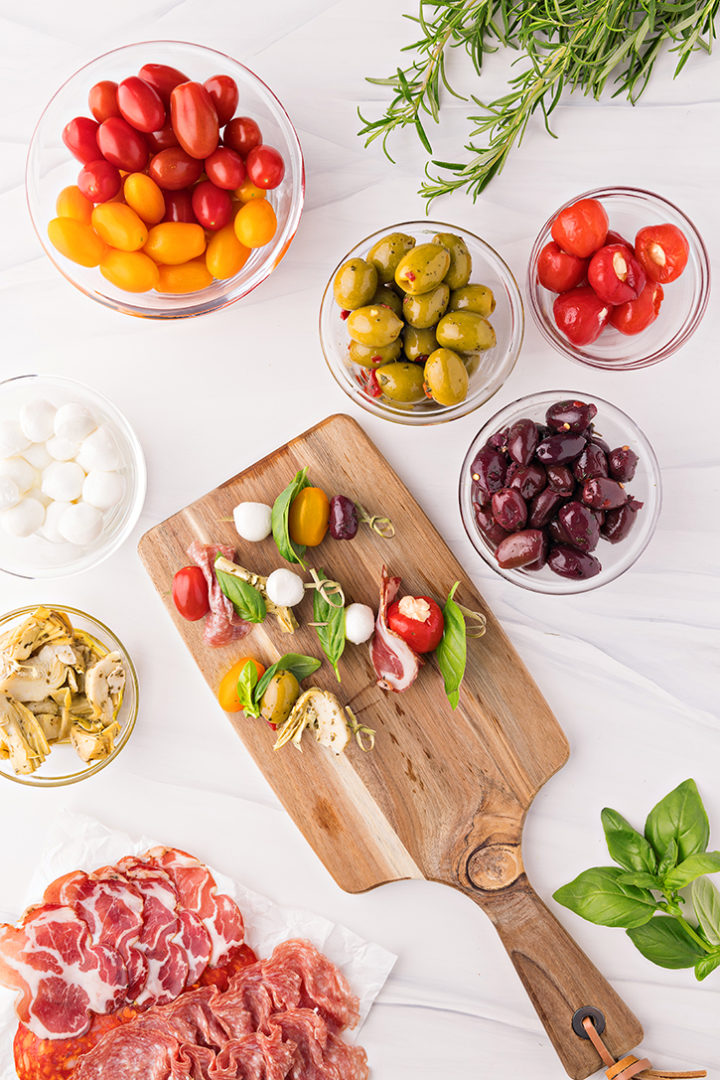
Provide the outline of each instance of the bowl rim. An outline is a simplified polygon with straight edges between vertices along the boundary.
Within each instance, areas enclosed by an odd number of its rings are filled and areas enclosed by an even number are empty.
[[[523,344],[525,329],[525,309],[521,289],[513,272],[505,260],[493,246],[464,226],[427,219],[411,219],[381,227],[355,243],[342,257],[333,269],[325,286],[320,304],[318,319],[318,333],[325,363],[336,383],[349,399],[372,415],[393,423],[416,427],[436,425],[449,422],[469,415],[488,402],[503,386],[515,368]],[[440,407],[436,412],[416,413],[411,409],[394,411],[392,406],[379,405],[352,390],[339,377],[332,359],[333,352],[323,333],[323,317],[329,306],[333,304],[332,287],[336,273],[347,260],[351,252],[368,244],[386,234],[420,226],[430,231],[446,231],[464,234],[488,252],[490,258],[496,260],[506,276],[508,291],[514,299],[510,303],[511,313],[517,324],[515,345],[506,349],[509,365],[502,379],[489,394],[466,408],[467,398],[456,406]]]
[[[58,777],[32,779],[33,774],[26,776],[11,774],[0,768],[0,774],[3,778],[27,787],[44,788],[67,786],[81,781],[99,772],[115,760],[127,744],[135,726],[139,709],[139,681],[132,657],[122,641],[113,630],[96,617],[81,609],[65,604],[44,604],[34,603],[0,614],[0,631],[12,620],[33,613],[39,606],[44,606],[86,619],[108,635],[113,642],[117,643],[123,655],[134,691],[134,705],[112,753],[106,758],[90,765],[90,767],[78,773],[73,773]]]
[[[187,318],[220,311],[248,295],[271,275],[285,256],[297,232],[305,201],[306,172],[303,152],[297,130],[283,104],[268,84],[250,68],[229,54],[211,47],[179,39],[148,39],[128,43],[105,51],[82,65],[66,78],[49,99],[36,122],[28,146],[24,172],[26,205],[34,231],[43,250],[54,266],[69,283],[84,295],[110,309],[131,316],[161,320]],[[220,302],[196,303],[166,311],[117,302],[96,291],[91,291],[78,282],[56,258],[51,245],[47,242],[42,229],[34,214],[30,192],[30,161],[40,127],[50,107],[72,81],[89,67],[106,58],[129,49],[147,46],[180,46],[219,56],[240,68],[266,92],[271,102],[283,116],[292,134],[293,148],[297,150],[300,166],[296,189],[292,192],[289,217],[282,234],[284,240],[271,260],[268,256],[255,270],[256,280],[235,295],[223,297]],[[188,293],[187,297],[201,297],[204,290]]]
[[[512,584],[536,593],[551,596],[567,596],[593,591],[615,581],[633,566],[643,554],[654,535],[662,508],[663,487],[660,466],[652,444],[643,430],[623,409],[599,395],[564,389],[533,392],[514,399],[488,419],[477,432],[464,455],[458,485],[458,498],[460,514],[464,530],[474,549],[492,570]],[[507,569],[499,566],[489,546],[483,540],[473,522],[468,520],[467,493],[470,489],[468,481],[470,464],[481,443],[481,438],[487,438],[490,433],[487,429],[502,426],[512,414],[521,412],[529,401],[535,406],[551,404],[554,400],[578,399],[590,401],[598,406],[598,416],[604,407],[619,415],[642,447],[641,460],[647,463],[650,493],[645,504],[646,508],[651,511],[644,539],[631,560],[622,566],[622,559],[603,577],[604,567],[600,575],[578,581],[555,575],[553,579],[545,579],[533,574],[522,575],[518,572],[523,568]]]
[[[532,245],[526,272],[526,285],[532,319],[545,341],[574,362],[604,370],[633,371],[654,365],[671,356],[691,338],[702,321],[708,305],[711,286],[711,268],[708,252],[699,230],[691,218],[668,198],[641,187],[626,185],[614,185],[589,190],[574,196],[556,208],[540,229]],[[683,324],[671,335],[670,339],[647,354],[634,359],[603,358],[584,351],[583,346],[573,346],[550,327],[540,310],[536,290],[543,287],[536,284],[534,271],[544,238],[549,232],[554,220],[562,210],[583,199],[617,197],[639,197],[658,205],[659,209],[666,207],[680,218],[696,247],[699,266],[699,298]]]

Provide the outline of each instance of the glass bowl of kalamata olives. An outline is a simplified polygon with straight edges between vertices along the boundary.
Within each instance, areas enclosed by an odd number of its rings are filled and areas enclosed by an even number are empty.
[[[632,566],[645,549],[654,532],[661,507],[661,476],[655,453],[645,434],[629,416],[605,399],[565,390],[553,390],[521,397],[492,416],[471,443],[462,466],[459,487],[460,512],[468,538],[487,564],[508,580],[533,591],[561,595],[592,590],[615,579]]]

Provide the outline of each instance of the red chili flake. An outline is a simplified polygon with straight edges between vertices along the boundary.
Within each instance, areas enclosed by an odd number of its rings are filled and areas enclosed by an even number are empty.
[[[426,382],[424,382],[423,385],[423,390],[425,395],[428,399],[432,399],[432,395]]]
[[[378,365],[382,363],[382,357],[379,355],[375,355],[371,357],[371,362],[374,364]]]
[[[376,372],[368,369],[366,387],[367,393],[374,398],[380,397],[382,394],[381,388],[378,382]]]
[[[405,275],[407,281],[412,282],[416,281],[416,275],[411,271]]]
[[[343,309],[340,313],[340,317],[343,321],[347,320],[347,319],[351,313],[351,311],[346,309]]]

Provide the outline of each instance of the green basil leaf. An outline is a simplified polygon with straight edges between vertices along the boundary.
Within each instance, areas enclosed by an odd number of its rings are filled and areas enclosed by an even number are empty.
[[[691,886],[691,897],[695,914],[699,924],[708,941],[712,945],[720,946],[720,892],[711,880],[705,876],[694,881]]]
[[[696,977],[700,982],[704,979],[714,970],[720,965],[720,951],[706,955],[695,964],[695,973]]]
[[[292,563],[299,563],[305,570],[305,564],[302,558],[306,550],[306,546],[294,544],[291,540],[289,533],[289,513],[292,502],[299,492],[310,485],[307,479],[307,467],[298,472],[290,483],[276,499],[273,505],[271,519],[273,537],[279,552],[283,558]]]
[[[321,660],[303,654],[289,653],[283,655],[277,662],[269,667],[256,685],[253,698],[256,707],[258,707],[267,686],[275,673],[279,671],[290,671],[300,683],[321,667]]]
[[[255,587],[240,578],[216,568],[215,573],[222,592],[232,603],[238,615],[247,622],[256,623],[262,623],[265,618],[267,612],[265,599]]]
[[[256,664],[250,659],[244,666],[240,673],[237,685],[237,694],[241,704],[242,708],[246,715],[254,717],[258,717],[260,713],[255,700],[255,689],[258,682],[258,674]]]
[[[645,836],[652,845],[658,858],[662,858],[671,839],[676,841],[680,861],[684,861],[689,855],[705,852],[709,839],[709,824],[707,815],[694,780],[688,779],[672,791],[653,808],[648,816],[645,828]]]
[[[678,922],[670,916],[657,916],[644,925],[628,929],[627,933],[635,946],[647,959],[660,966],[671,969],[691,968],[708,954],[689,937]]]
[[[600,814],[609,852],[615,862],[631,871],[644,871],[654,874],[657,868],[657,860],[651,845],[646,838],[631,826],[623,816],[613,809],[605,808]]]
[[[618,879],[619,883],[623,885],[632,885],[651,890],[661,890],[661,884],[656,875],[650,873],[646,871],[630,871],[620,875]]]
[[[705,874],[720,872],[720,850],[701,854],[691,855],[677,866],[666,874],[664,880],[665,886],[672,889],[680,889]]]
[[[345,628],[345,611],[343,606],[335,607],[329,603],[317,588],[314,593],[313,609],[314,621],[317,625],[316,630],[322,649],[334,668],[338,682],[341,681],[338,667],[338,663],[343,653],[346,641]],[[317,571],[320,580],[328,580],[325,572],[322,568]]]
[[[675,839],[671,839],[668,844],[666,849],[660,861],[658,868],[658,876],[663,880],[670,870],[675,867],[678,861],[678,846]]]
[[[443,609],[444,627],[443,636],[435,652],[438,666],[443,677],[446,695],[454,711],[458,706],[460,687],[465,673],[467,654],[467,640],[465,619],[463,613],[453,599],[460,582],[454,583]]]
[[[632,928],[641,926],[652,918],[656,909],[656,902],[648,890],[620,883],[619,879],[623,871],[616,867],[595,867],[583,872],[574,880],[558,889],[553,895],[555,900],[589,921],[599,925]]]

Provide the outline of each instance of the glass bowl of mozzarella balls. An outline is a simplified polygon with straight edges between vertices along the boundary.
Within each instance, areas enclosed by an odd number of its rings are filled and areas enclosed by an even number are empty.
[[[48,579],[82,572],[106,559],[122,544],[138,520],[146,492],[146,469],[142,449],[129,423],[114,405],[94,390],[66,378],[25,374],[0,383],[0,569],[19,577]]]

